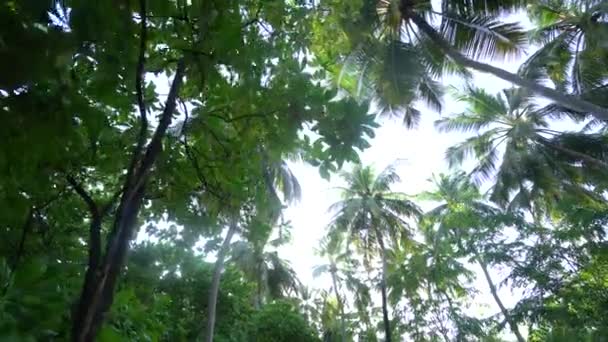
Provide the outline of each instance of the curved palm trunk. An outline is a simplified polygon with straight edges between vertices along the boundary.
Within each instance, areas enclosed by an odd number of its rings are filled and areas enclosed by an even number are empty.
[[[376,236],[381,249],[382,266],[381,283],[382,310],[383,312],[383,320],[385,332],[385,342],[391,342],[391,333],[389,316],[388,311],[387,289],[386,282],[387,264],[386,255],[386,251],[383,239],[381,234],[378,229],[375,229]]]
[[[337,282],[336,269],[334,264],[332,261],[331,268],[332,266],[331,273],[332,280],[335,296],[336,296],[340,312],[341,318],[341,341],[344,342],[346,341],[346,335],[345,316],[343,303],[337,287]]]
[[[449,45],[436,31],[432,26],[427,23],[425,19],[413,13],[410,17],[420,30],[432,40],[434,44],[458,64],[484,73],[488,73],[519,86],[530,90],[538,95],[542,96],[573,110],[589,113],[598,119],[604,121],[608,121],[608,109],[602,107],[574,96],[568,95],[523,78],[518,75],[496,67],[470,59],[459,52]]]
[[[478,254],[474,255],[484,274],[484,276],[487,282],[493,298],[499,307],[508,324],[510,328],[517,338],[518,342],[525,342],[525,340],[521,334],[516,323],[512,320],[508,312],[497,293],[497,290],[489,273],[486,265]]]
[[[217,296],[218,296],[221,275],[224,265],[224,261],[230,245],[230,242],[237,229],[237,223],[236,219],[233,219],[228,230],[227,234],[219,251],[217,257],[215,264],[213,276],[210,291],[208,297],[207,317],[208,317],[205,333],[205,342],[212,342],[214,335],[214,327],[216,315]]]

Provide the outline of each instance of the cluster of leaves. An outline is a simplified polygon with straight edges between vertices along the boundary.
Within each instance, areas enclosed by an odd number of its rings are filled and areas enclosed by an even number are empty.
[[[2,318],[1,338],[44,340],[54,337],[82,341],[120,336],[129,340],[191,340],[201,335],[203,323],[210,318],[202,305],[216,273],[182,255],[167,257],[165,249],[191,250],[201,237],[215,241],[225,226],[237,226],[240,236],[268,235],[287,199],[299,192],[283,159],[295,155],[315,164],[326,177],[345,162],[357,160],[357,152],[370,145],[365,141],[373,134],[374,116],[367,113],[367,105],[348,98],[332,101],[335,91],[323,84],[323,77],[306,71],[313,9],[307,2],[227,1],[166,1],[152,0],[94,3],[87,1],[26,1],[4,1],[0,6],[0,59],[2,63],[0,86],[0,111],[4,119],[0,134],[8,142],[0,148],[0,175],[2,290],[0,299]],[[171,246],[139,247],[132,257],[143,256],[145,267],[129,261],[128,252],[140,226],[146,226],[147,236],[171,241]],[[226,287],[234,289],[236,313],[223,313],[221,304],[217,314],[250,316],[244,303],[249,297],[239,284],[251,284],[227,272]],[[227,340],[247,340],[235,326],[236,319],[218,322],[218,335]],[[160,221],[169,222],[182,230],[157,228]],[[167,258],[150,265],[156,253]],[[226,301],[220,292],[219,302]]]

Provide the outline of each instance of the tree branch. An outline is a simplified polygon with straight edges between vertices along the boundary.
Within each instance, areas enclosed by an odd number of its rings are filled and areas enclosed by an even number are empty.
[[[208,114],[208,116],[214,117],[219,119],[227,123],[231,123],[237,121],[250,118],[257,118],[255,117],[264,118],[262,119],[267,118],[267,116],[275,113],[279,111],[277,110],[267,112],[263,113],[259,112],[257,113],[245,114],[243,115],[230,118],[226,118],[219,115],[213,114]]]
[[[261,3],[260,5],[257,9],[255,14],[252,19],[242,24],[241,29],[244,29],[251,25],[256,23],[259,22],[259,14],[261,11],[262,7]]]
[[[146,108],[144,96],[145,68],[145,56],[147,37],[147,25],[146,4],[146,0],[140,0],[140,5],[141,27],[139,49],[139,54],[136,73],[136,87],[137,101],[143,128],[140,131],[140,139],[142,139],[142,135],[145,135],[145,130],[148,126]],[[143,146],[143,140],[139,143]]]
[[[141,124],[137,142],[127,174],[125,185],[125,187],[129,187],[131,185],[134,175],[135,170],[141,157],[141,155],[145,142],[148,129],[147,111],[145,103],[144,93],[145,73],[145,54],[147,38],[147,19],[146,0],[140,0],[140,14],[141,18],[140,25],[141,25],[140,36],[139,53],[135,78],[136,95]]]
[[[226,199],[220,193],[213,190],[211,186],[204,175],[201,169],[199,164],[198,159],[192,152],[188,143],[187,132],[187,126],[189,118],[189,112],[185,104],[182,101],[182,105],[184,112],[185,118],[184,123],[182,127],[181,134],[184,138],[183,143],[186,155],[188,159],[192,165],[198,178],[202,185],[203,189],[207,191],[216,197],[220,200]]]
[[[33,223],[35,213],[35,209],[31,208],[28,213],[27,218],[23,226],[22,231],[21,237],[18,244],[14,259],[9,269],[14,272],[20,260],[23,253],[26,239],[29,232]]]
[[[78,195],[82,198],[88,207],[89,210],[93,219],[101,215],[97,205],[94,200],[86,191],[70,174],[66,176],[68,182],[73,188]]]
[[[145,176],[149,171],[162,147],[162,140],[171,121],[176,108],[178,95],[183,79],[185,71],[185,62],[183,58],[178,63],[175,76],[165,103],[165,107],[158,125],[144,155],[136,177],[138,179]]]
[[[91,215],[91,222],[89,228],[89,251],[88,268],[87,272],[95,272],[99,264],[101,257],[101,227],[103,218],[103,214],[99,209],[97,205],[93,199],[84,189],[72,176],[68,175],[67,180],[74,189],[83,199],[89,208]]]

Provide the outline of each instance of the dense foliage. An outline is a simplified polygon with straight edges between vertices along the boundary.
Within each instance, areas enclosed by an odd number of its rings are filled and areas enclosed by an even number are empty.
[[[608,335],[608,243],[606,239],[608,167],[608,2],[598,0],[470,1],[452,0],[191,0],[23,0],[0,2],[0,177],[0,341],[325,341],[603,341]],[[369,147],[382,114],[399,116],[407,128],[415,129],[421,117],[451,110],[443,105],[448,98],[465,106],[464,112],[446,114],[436,121],[437,134],[457,130],[470,136],[445,152],[451,173],[434,175],[427,191],[412,197],[394,190],[405,175],[392,165],[381,171],[360,164],[359,153]],[[334,215],[316,252],[328,261],[313,272],[331,279],[327,289],[303,284],[277,248],[290,244],[291,227],[282,210],[297,203],[302,187],[289,167],[294,160],[309,163],[326,179],[342,178],[342,199],[328,209]],[[510,82],[512,87],[494,95],[474,84],[479,71]],[[480,280],[498,310],[479,315],[474,306]],[[496,67],[502,60],[523,60],[516,74]],[[446,77],[465,79],[467,86],[447,93]],[[505,301],[505,288],[518,294]]]

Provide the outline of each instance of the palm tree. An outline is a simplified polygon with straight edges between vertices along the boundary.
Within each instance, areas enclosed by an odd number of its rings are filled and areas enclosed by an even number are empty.
[[[321,240],[318,254],[327,258],[328,263],[316,266],[313,270],[313,277],[317,277],[324,273],[329,273],[332,281],[332,289],[336,298],[338,308],[340,315],[340,329],[341,341],[345,342],[347,338],[346,328],[345,301],[340,293],[341,283],[345,278],[349,277],[349,273],[343,277],[338,273],[342,273],[343,267],[338,267],[338,263],[347,268],[350,260],[349,253],[344,251],[343,239],[339,239],[328,237]],[[348,273],[347,269],[343,270]]]
[[[434,234],[437,244],[443,238],[456,244],[461,253],[471,253],[475,262],[480,266],[493,298],[518,342],[525,342],[516,323],[498,295],[497,289],[488,269],[489,260],[484,254],[484,241],[492,240],[495,231],[503,228],[510,217],[502,214],[500,210],[484,202],[479,190],[468,178],[464,173],[459,172],[450,176],[440,175],[439,179],[435,179],[435,190],[431,192],[425,192],[421,196],[426,199],[439,202],[438,206],[425,214],[425,220],[431,223],[426,229],[436,229]]]
[[[608,14],[608,8],[604,1],[590,0],[570,0],[554,1],[542,0],[531,3],[528,7],[528,13],[536,27],[531,32],[532,41],[542,47],[531,56],[521,68],[519,73],[524,77],[539,79],[549,79],[561,90],[569,90],[576,94],[583,95],[590,90],[604,86],[604,81],[608,75],[608,69],[604,68],[608,61],[608,51],[604,45],[608,37],[608,29],[605,23],[601,21],[602,16]]]
[[[465,112],[453,115],[436,121],[436,127],[441,131],[476,131],[476,135],[447,150],[446,155],[450,166],[459,165],[467,158],[472,156],[478,159],[472,173],[479,180],[486,180],[496,176],[496,181],[491,198],[495,202],[503,205],[507,203],[512,190],[519,191],[512,205],[528,207],[528,203],[536,198],[542,198],[548,201],[560,197],[560,192],[574,192],[592,196],[577,183],[581,173],[591,168],[603,172],[608,169],[608,163],[602,160],[570,148],[568,144],[561,143],[563,133],[549,129],[546,110],[534,108],[530,101],[530,93],[520,88],[510,88],[494,96],[480,89],[469,86],[465,91],[458,96],[458,100],[468,104]],[[532,190],[528,190],[528,182],[532,183]]]
[[[400,181],[394,167],[389,166],[376,176],[372,168],[359,165],[355,165],[351,172],[344,172],[340,175],[346,182],[346,187],[342,188],[342,200],[332,205],[329,210],[335,213],[330,228],[337,234],[346,234],[348,241],[353,243],[358,250],[363,252],[364,258],[369,263],[371,255],[379,255],[382,261],[381,278],[380,283],[385,340],[391,342],[391,337],[390,320],[389,320],[386,282],[387,276],[387,263],[388,251],[387,242],[397,248],[403,239],[408,239],[411,234],[410,227],[405,218],[417,218],[420,214],[420,209],[403,194],[391,190],[391,186]]]
[[[253,241],[238,241],[232,244],[230,261],[234,263],[244,274],[248,279],[255,283],[257,288],[255,302],[255,306],[259,309],[267,299],[281,298],[292,293],[297,293],[300,285],[295,272],[287,260],[281,259],[276,251],[264,251],[265,242]]]
[[[319,319],[320,314],[318,309],[320,307],[317,302],[318,300],[318,290],[309,287],[303,284],[299,284],[298,294],[299,296],[299,306],[300,310],[306,318],[307,322],[312,326],[315,327]]]
[[[256,185],[267,191],[260,191],[265,194],[262,198],[250,199],[248,203],[237,210],[238,214],[231,213],[226,236],[217,254],[212,281],[212,285],[208,294],[207,302],[208,318],[205,330],[200,332],[199,341],[204,334],[205,342],[213,342],[217,300],[220,281],[225,259],[231,244],[232,239],[239,229],[239,224],[246,220],[238,216],[250,216],[245,233],[254,233],[261,230],[266,237],[265,241],[270,234],[272,227],[281,215],[281,211],[284,206],[283,201],[288,203],[299,199],[301,193],[298,181],[283,160],[271,161],[265,157],[262,163],[260,182]],[[281,272],[286,270],[276,255],[273,271]],[[277,191],[282,191],[283,200],[278,196]]]
[[[519,1],[460,1],[442,0],[441,11],[436,11],[428,0],[372,0],[365,1],[358,18],[343,24],[348,41],[345,45],[351,47],[352,52],[340,62],[346,65],[347,73],[354,75],[355,83],[352,78],[337,77],[339,84],[355,94],[360,94],[362,89],[371,88],[375,96],[394,104],[397,98],[401,99],[399,110],[405,114],[406,123],[413,124],[420,113],[411,108],[411,102],[419,96],[437,107],[441,103],[433,99],[440,99],[436,86],[431,87],[433,78],[447,72],[458,72],[466,75],[466,68],[491,74],[573,110],[591,114],[600,120],[608,120],[608,109],[579,97],[569,95],[513,73],[478,61],[480,59],[503,59],[522,55],[528,42],[525,30],[518,24],[501,22],[500,15],[522,9],[525,2]],[[362,34],[350,26],[368,30],[369,34]],[[441,19],[439,27],[434,27],[432,21],[437,18]],[[365,86],[376,81],[373,87]],[[331,20],[327,20],[331,25],[336,23]],[[353,86],[356,82],[364,85]],[[321,61],[325,66],[328,61]]]

